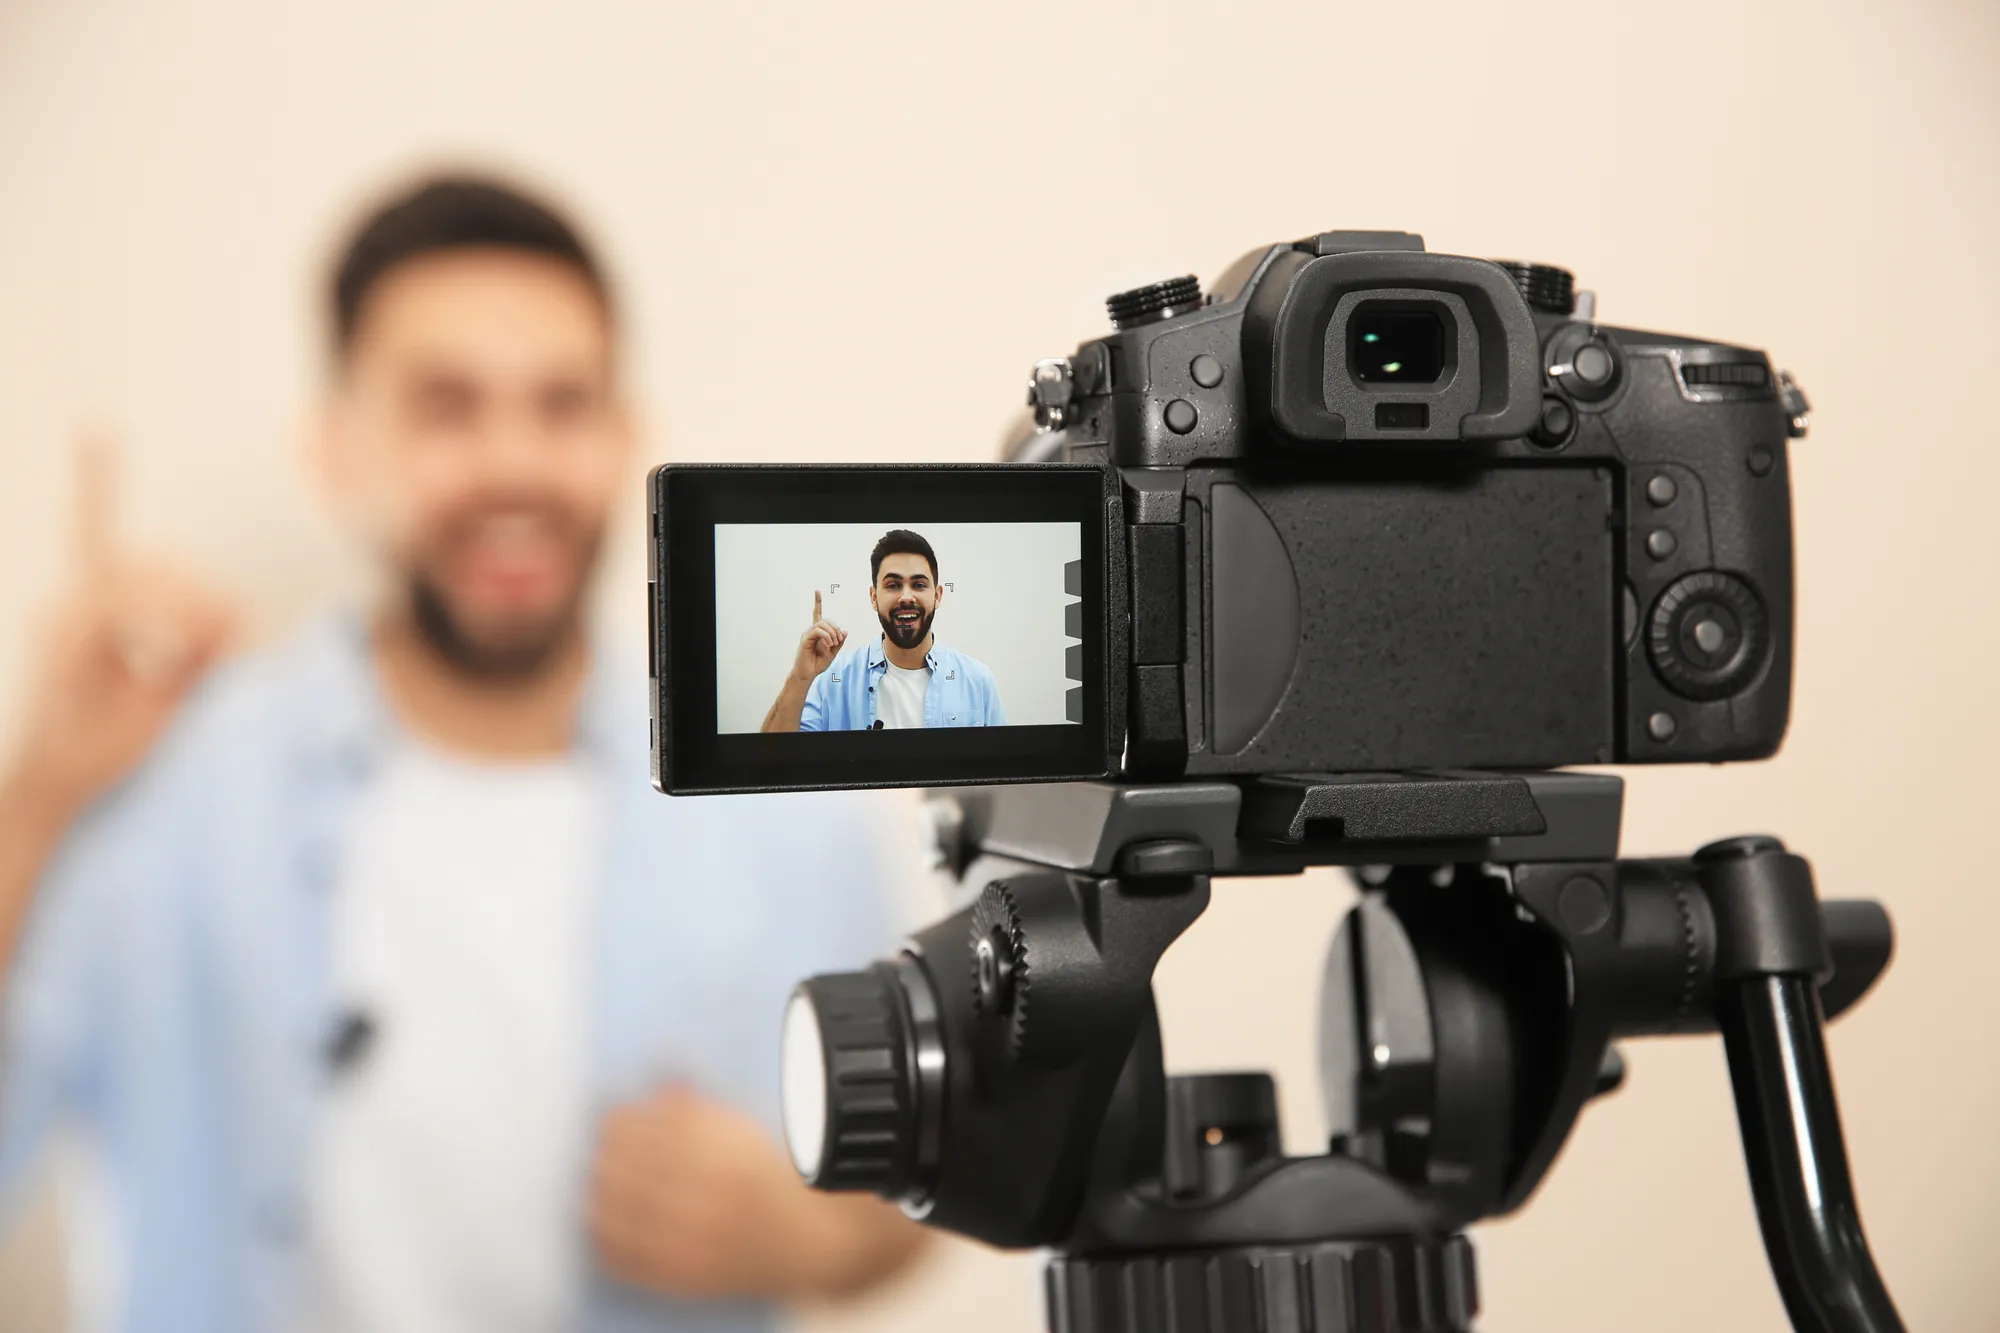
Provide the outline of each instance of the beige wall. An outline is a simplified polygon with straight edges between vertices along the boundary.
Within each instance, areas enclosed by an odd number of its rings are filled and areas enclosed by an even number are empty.
[[[2000,909],[1984,860],[2000,745],[1994,676],[2000,269],[2000,13],[1989,3],[1376,4],[640,5],[356,0],[340,5],[0,2],[0,695],[14,692],[30,610],[60,571],[65,436],[80,419],[116,422],[132,440],[132,528],[225,574],[273,632],[349,575],[296,470],[291,441],[314,378],[309,288],[329,229],[364,191],[412,164],[464,156],[516,166],[554,183],[597,223],[628,284],[638,337],[634,369],[660,455],[757,459],[975,459],[987,454],[1031,363],[1099,330],[1104,292],[1191,268],[1207,277],[1252,244],[1336,225],[1420,229],[1435,249],[1548,259],[1574,268],[1609,319],[1766,345],[1812,392],[1816,430],[1795,452],[1801,591],[1796,717],[1785,754],[1768,764],[1634,776],[1627,850],[1676,850],[1746,828],[1775,830],[1816,859],[1825,893],[1884,898],[1902,937],[1887,983],[1833,1038],[1853,1158],[1876,1251],[1913,1329],[1987,1330],[2000,1303],[2000,1085],[1991,978]],[[1533,1207],[1483,1238],[1489,1330],[1767,1328],[1782,1320],[1758,1247],[1717,1043],[1638,1046],[1624,1093],[1591,1111]],[[1269,1064],[1280,1070],[1294,1145],[1318,1133],[1310,1059],[1316,968],[1345,891],[1315,878],[1228,886],[1162,978],[1171,1058],[1182,1067]],[[958,1250],[857,1328],[995,1332],[1039,1326],[1033,1262]],[[19,1241],[0,1275],[0,1329],[43,1328],[48,1246]],[[615,610],[635,609],[628,539]]]

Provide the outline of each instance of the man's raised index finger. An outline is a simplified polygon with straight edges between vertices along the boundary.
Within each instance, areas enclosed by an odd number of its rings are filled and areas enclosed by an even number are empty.
[[[815,588],[814,597],[814,605],[813,620],[816,623],[822,619],[822,607],[821,594],[819,590]]]

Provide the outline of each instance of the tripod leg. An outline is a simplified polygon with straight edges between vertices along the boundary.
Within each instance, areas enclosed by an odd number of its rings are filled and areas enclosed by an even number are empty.
[[[1813,957],[1827,957],[1808,867],[1773,840],[1744,840],[1707,850],[1696,859],[1717,918],[1719,963],[1715,1016],[1725,1042],[1750,1179],[1769,1262],[1793,1325],[1804,1333],[1902,1333],[1903,1325],[1868,1249],[1850,1176],[1824,1039]]]

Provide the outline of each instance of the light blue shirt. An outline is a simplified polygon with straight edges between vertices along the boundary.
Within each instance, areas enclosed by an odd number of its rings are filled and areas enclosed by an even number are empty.
[[[801,731],[869,730],[877,719],[881,683],[889,666],[883,652],[883,638],[879,636],[845,649],[809,688],[799,727]],[[925,661],[932,675],[925,698],[924,727],[1003,726],[1006,720],[992,672],[982,662],[949,648],[934,636]]]
[[[349,807],[398,733],[377,688],[358,625],[321,623],[288,647],[221,671],[188,706],[150,760],[75,829],[40,886],[0,1009],[0,1190],[10,1196],[52,1122],[74,1120],[97,1142],[109,1171],[125,1276],[124,1328],[198,1333],[259,1333],[282,1328],[294,1305],[308,1150],[339,1014],[331,986],[329,895],[337,879]],[[612,806],[595,908],[590,1039],[592,1115],[675,1077],[746,1109],[778,1133],[778,1052],[783,1005],[794,983],[815,972],[859,967],[891,945],[881,887],[896,880],[871,836],[885,812],[871,797],[849,794],[664,798],[648,785],[645,680],[618,689],[613,662],[601,665],[580,714],[578,752],[602,767]],[[762,1306],[693,1304],[656,1299],[592,1272],[586,1329],[734,1333],[769,1329],[776,1313]]]

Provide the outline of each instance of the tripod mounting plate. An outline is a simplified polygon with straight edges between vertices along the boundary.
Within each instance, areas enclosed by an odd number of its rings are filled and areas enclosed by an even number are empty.
[[[960,789],[931,798],[952,811],[933,826],[950,832],[938,848],[940,861],[956,873],[979,853],[1096,876],[1117,873],[1120,851],[1131,844],[1172,839],[1208,847],[1216,875],[1284,874],[1317,865],[1346,865],[1595,860],[1616,858],[1622,807],[1623,779],[1609,775],[1562,772],[1492,773],[1442,770],[1395,774],[1273,775],[1241,783],[1218,781],[1151,785],[1115,783],[1029,785]]]

